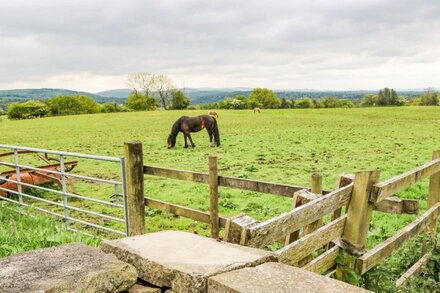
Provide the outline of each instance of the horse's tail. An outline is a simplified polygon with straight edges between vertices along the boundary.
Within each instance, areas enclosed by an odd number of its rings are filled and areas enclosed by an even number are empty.
[[[220,136],[218,126],[216,119],[216,118],[213,117],[214,122],[213,127],[214,140],[215,140],[217,146],[220,146]]]

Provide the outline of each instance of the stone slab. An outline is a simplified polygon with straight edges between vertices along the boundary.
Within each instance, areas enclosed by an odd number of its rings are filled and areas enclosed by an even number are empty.
[[[210,277],[208,281],[208,293],[215,293],[219,292],[224,293],[260,293],[275,292],[280,293],[284,292],[295,293],[325,293],[330,292],[335,293],[358,292],[370,292],[370,291],[339,281],[298,268],[279,263],[266,263],[255,267],[249,268],[245,268]]]
[[[221,273],[249,266],[253,266],[277,259],[272,253],[262,250],[231,244],[189,233],[177,231],[165,231],[155,233],[109,241],[105,241],[101,244],[101,248],[104,252],[113,253],[121,260],[135,266],[138,271],[138,277],[158,287],[168,287],[177,292],[206,292],[207,281],[208,277]]]
[[[36,250],[5,258],[0,259],[0,292],[4,293],[15,292],[118,292],[126,290],[136,283],[137,277],[136,269],[132,266],[118,260],[115,256],[104,253],[97,248],[92,248],[80,243],[73,243],[51,248]]]

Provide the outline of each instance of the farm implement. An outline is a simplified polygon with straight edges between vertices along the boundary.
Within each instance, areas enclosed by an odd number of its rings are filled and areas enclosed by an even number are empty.
[[[47,153],[43,155],[33,151],[18,151],[17,154],[13,152],[0,153],[0,158],[3,158],[20,154],[34,154],[37,158],[45,163],[45,165],[41,165],[37,167],[20,167],[18,172],[16,168],[16,164],[0,161],[0,166],[10,167],[12,170],[5,171],[0,174],[0,197],[8,196],[9,193],[14,193],[19,191],[19,187],[21,184],[21,190],[23,191],[34,186],[39,186],[55,182],[62,188],[62,177],[61,173],[62,165],[58,159],[49,157]],[[79,161],[70,161],[68,162],[64,162],[64,172],[69,172],[74,169],[78,162]],[[75,193],[74,182],[69,178],[65,178],[67,183],[71,188],[73,193]]]

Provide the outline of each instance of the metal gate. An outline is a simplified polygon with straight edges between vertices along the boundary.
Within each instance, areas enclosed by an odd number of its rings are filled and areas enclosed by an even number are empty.
[[[117,235],[127,236],[127,210],[126,199],[125,166],[124,158],[91,155],[0,144],[0,199],[17,205],[21,208],[28,207],[63,219],[67,229],[76,232],[80,231],[86,234],[111,238]],[[110,166],[99,166],[109,164]]]

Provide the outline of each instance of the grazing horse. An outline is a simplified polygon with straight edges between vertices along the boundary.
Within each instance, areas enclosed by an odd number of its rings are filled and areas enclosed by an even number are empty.
[[[261,108],[255,107],[253,110],[254,113],[260,113],[261,110],[259,109]]]
[[[196,147],[191,138],[190,132],[198,132],[205,128],[208,132],[211,144],[213,140],[213,137],[217,146],[220,146],[220,137],[217,123],[216,118],[212,117],[208,115],[201,115],[194,117],[183,116],[178,119],[173,125],[167,141],[168,147],[169,149],[174,147],[176,143],[176,138],[179,132],[183,132],[185,144],[184,148],[188,148],[187,137],[190,140],[192,147]]]
[[[208,113],[208,115],[215,117],[218,119],[219,117],[217,111],[213,110],[209,110]]]

